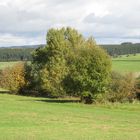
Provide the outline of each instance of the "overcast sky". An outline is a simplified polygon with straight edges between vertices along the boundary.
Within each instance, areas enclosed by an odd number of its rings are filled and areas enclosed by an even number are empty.
[[[57,28],[65,26],[69,26],[73,27],[77,29],[87,37],[92,35],[96,40],[98,44],[109,43],[134,42],[140,42],[140,0],[0,0],[0,46],[5,46],[35,44],[42,44],[46,43],[46,34],[48,29],[53,27]]]

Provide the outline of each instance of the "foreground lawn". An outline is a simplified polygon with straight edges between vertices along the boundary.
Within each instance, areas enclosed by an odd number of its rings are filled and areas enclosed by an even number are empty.
[[[78,103],[58,103],[58,101],[41,98],[23,97],[12,95],[0,94],[0,139],[3,140],[140,140],[140,104],[135,104],[101,105],[86,105]]]

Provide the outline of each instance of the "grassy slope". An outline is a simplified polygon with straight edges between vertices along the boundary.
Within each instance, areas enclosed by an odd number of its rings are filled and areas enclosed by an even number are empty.
[[[76,103],[52,103],[48,102],[43,98],[19,97],[21,96],[8,95],[0,95],[0,139],[5,140],[140,140],[140,104],[125,104],[119,105],[121,104],[115,105],[104,105],[106,106],[94,105],[90,106]]]
[[[140,72],[140,54],[135,55],[137,56],[130,55],[129,57],[126,57],[126,55],[123,56],[118,58],[112,59],[113,69],[114,70],[122,72]]]

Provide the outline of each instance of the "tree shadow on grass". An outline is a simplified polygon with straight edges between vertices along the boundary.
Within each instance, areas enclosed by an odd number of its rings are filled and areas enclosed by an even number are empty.
[[[60,99],[51,99],[41,100],[37,99],[39,100],[34,100],[40,102],[53,103],[80,103],[80,100],[76,99],[78,100],[74,100],[68,99],[70,100]]]
[[[0,94],[11,94],[11,91],[0,91]]]
[[[45,99],[34,99],[36,100],[32,99],[34,100],[28,99],[30,100],[27,99],[23,99],[19,101],[31,101],[40,102],[53,103],[80,103],[80,99],[60,99],[49,97]],[[4,90],[0,90],[0,94],[10,94],[14,92]],[[26,97],[35,97],[36,96],[30,96],[32,95],[29,96],[27,94]],[[38,98],[40,97],[41,98],[44,98],[41,96],[36,97]],[[20,96],[24,96],[26,95],[18,95]]]

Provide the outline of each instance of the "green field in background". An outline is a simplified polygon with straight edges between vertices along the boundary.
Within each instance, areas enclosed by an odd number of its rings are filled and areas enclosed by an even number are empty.
[[[136,54],[136,56],[132,55],[127,56],[127,55],[120,56],[117,58],[113,58],[112,60],[112,64],[113,70],[121,72],[140,72],[140,54]]]
[[[113,58],[113,60],[140,60],[140,54],[136,54],[136,55],[131,54],[129,55],[123,55],[116,57],[118,58]]]
[[[16,62],[0,62],[0,69],[3,69],[7,67],[10,67],[20,62],[18,61],[14,61]]]

